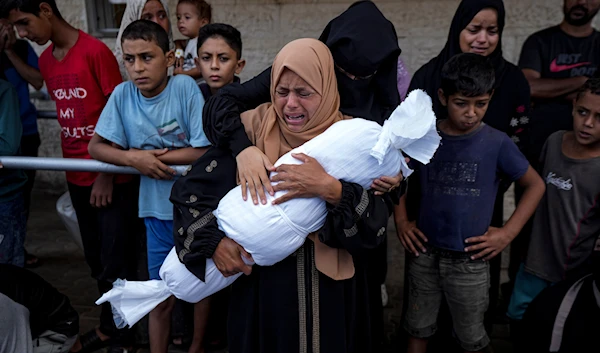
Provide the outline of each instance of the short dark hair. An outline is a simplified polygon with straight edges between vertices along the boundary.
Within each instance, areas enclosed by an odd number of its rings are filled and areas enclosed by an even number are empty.
[[[55,16],[62,20],[63,18],[56,4],[55,0],[2,0],[3,5],[0,5],[0,18],[7,18],[11,10],[17,10],[26,13],[30,13],[38,17],[40,12],[40,4],[47,3],[51,8]]]
[[[578,91],[576,98],[576,100],[578,100],[582,97],[584,93],[589,92],[595,95],[600,95],[600,77],[592,77],[594,78],[589,78],[584,84]]]
[[[210,23],[212,22],[212,6],[205,1],[203,0],[179,0],[177,4],[186,3],[190,4],[194,6],[195,6],[198,12],[198,15],[200,19],[207,19],[209,24]]]
[[[241,33],[234,27],[230,25],[221,23],[217,23],[204,26],[200,29],[197,41],[197,49],[198,51],[207,39],[216,37],[220,37],[236,52],[238,61],[242,56],[242,44]]]
[[[155,42],[163,51],[165,53],[169,51],[169,42],[168,35],[162,27],[156,23],[148,20],[137,20],[130,23],[123,32],[121,39],[121,45],[126,40],[134,40],[141,39],[150,42]]]
[[[445,97],[458,93],[467,97],[474,97],[492,93],[495,82],[495,76],[494,69],[489,59],[481,55],[470,53],[462,53],[452,57],[444,64],[441,74],[441,88]]]

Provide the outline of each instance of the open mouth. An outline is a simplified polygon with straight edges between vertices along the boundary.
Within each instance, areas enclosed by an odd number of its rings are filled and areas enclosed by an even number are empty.
[[[578,134],[581,138],[586,139],[590,138],[592,135],[588,133],[583,131],[579,131]]]
[[[289,125],[297,125],[295,126],[302,125],[302,124],[305,118],[305,115],[301,114],[297,115],[292,115],[284,114],[285,118]]]

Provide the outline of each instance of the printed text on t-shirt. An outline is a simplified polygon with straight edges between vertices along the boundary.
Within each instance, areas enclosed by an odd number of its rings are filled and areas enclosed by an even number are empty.
[[[555,173],[551,172],[549,172],[546,178],[546,183],[549,184],[553,185],[562,190],[568,191],[572,189],[573,186],[570,179],[565,180],[565,179],[561,177],[557,177]]]

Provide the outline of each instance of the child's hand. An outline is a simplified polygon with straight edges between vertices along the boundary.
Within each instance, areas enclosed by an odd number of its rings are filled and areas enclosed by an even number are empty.
[[[219,243],[216,248],[212,258],[215,265],[220,272],[226,277],[232,276],[240,272],[242,272],[247,275],[251,275],[252,267],[244,262],[241,257],[242,255],[247,259],[252,260],[252,256],[248,253],[237,243],[233,240],[225,236]]]
[[[473,260],[479,259],[484,257],[484,261],[488,261],[490,260],[499,254],[510,244],[512,237],[508,234],[504,228],[489,227],[488,231],[483,236],[472,237],[465,240],[466,244],[479,243],[471,246],[465,247],[465,251],[468,252],[483,249],[475,255],[470,258]]]
[[[177,66],[174,68],[173,75],[176,75],[185,74],[185,71],[184,71],[182,66],[178,67]]]
[[[134,167],[144,175],[155,179],[164,180],[170,180],[176,175],[176,171],[161,162],[157,157],[169,152],[167,148],[160,150],[138,150],[132,149],[128,151],[130,161],[130,165]]]
[[[402,221],[397,228],[397,235],[402,244],[406,250],[412,253],[418,258],[419,254],[418,247],[424,254],[426,251],[425,247],[422,245],[421,241],[426,242],[429,240],[426,237],[416,226],[416,221],[408,222],[410,221]]]
[[[392,177],[388,176],[383,176],[378,179],[374,180],[370,187],[371,189],[375,190],[374,195],[379,196],[390,192],[394,189],[400,186],[403,178],[401,171],[398,175]],[[409,158],[404,158],[407,164],[410,160]]]
[[[176,58],[175,63],[174,62],[175,69],[181,69],[179,70],[183,71],[184,58],[182,57],[178,57],[180,58]]]
[[[90,198],[90,203],[92,207],[101,208],[109,206],[112,202],[113,184],[113,176],[110,174],[100,173],[97,177],[93,184],[92,190]]]

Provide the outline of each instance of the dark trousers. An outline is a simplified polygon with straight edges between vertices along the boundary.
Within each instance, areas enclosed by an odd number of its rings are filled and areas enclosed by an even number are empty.
[[[135,280],[137,270],[139,238],[145,236],[143,221],[138,216],[139,178],[132,182],[114,185],[112,204],[105,208],[95,208],[89,204],[92,186],[86,187],[68,184],[71,200],[77,216],[84,249],[85,258],[91,270],[92,277],[96,279],[100,293],[104,293],[112,288],[112,283],[117,279]],[[104,303],[102,307],[100,319],[100,331],[114,339],[116,344],[125,346],[134,343],[133,331],[127,329],[117,330],[114,324],[110,303]]]
[[[38,133],[31,135],[22,136],[21,141],[21,156],[30,157],[38,157],[38,150],[41,143],[40,137]],[[27,177],[27,181],[22,190],[23,194],[26,216],[28,220],[31,198],[31,194],[34,184],[36,174],[36,170],[25,170]]]

